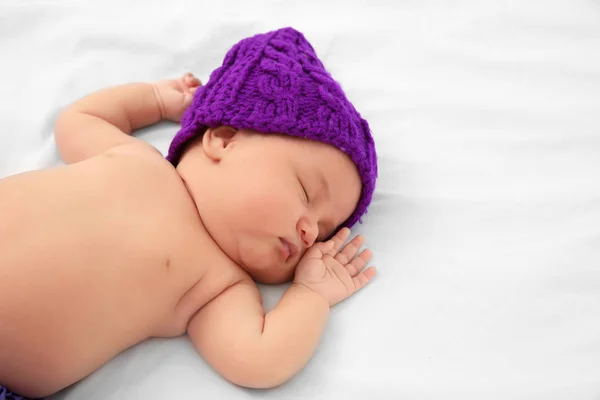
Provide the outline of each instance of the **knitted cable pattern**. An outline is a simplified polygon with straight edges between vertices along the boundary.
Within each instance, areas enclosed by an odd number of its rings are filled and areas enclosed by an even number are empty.
[[[290,27],[288,27],[243,39],[228,51],[221,66],[211,73],[208,83],[196,91],[192,103],[182,117],[181,128],[172,141],[167,159],[176,166],[187,142],[209,127],[226,125],[241,129],[251,129],[265,133],[278,133],[323,142],[334,146],[348,155],[357,166],[363,184],[360,199],[354,212],[342,225],[350,227],[360,220],[371,201],[377,176],[377,159],[374,141],[368,124],[348,100],[340,85],[330,75],[303,34]]]

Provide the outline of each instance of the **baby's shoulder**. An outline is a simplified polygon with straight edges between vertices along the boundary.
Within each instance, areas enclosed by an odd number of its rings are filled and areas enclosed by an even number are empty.
[[[121,160],[126,160],[131,162],[140,163],[158,164],[163,166],[170,165],[170,164],[163,156],[158,149],[151,145],[140,140],[135,142],[129,142],[125,144],[113,147],[99,156],[104,158],[116,161]]]
[[[179,180],[179,176],[177,172],[170,162],[166,160],[159,150],[147,143],[141,141],[138,143],[130,143],[114,147],[96,157],[98,162],[103,164],[112,173],[116,175],[120,175],[124,178],[137,180],[138,184],[147,181],[156,184],[164,185],[170,182],[174,184]]]
[[[81,180],[91,180],[98,191],[105,193],[113,193],[113,203],[116,201],[124,206],[131,205],[140,213],[145,211],[163,215],[171,221],[185,220],[189,218],[176,218],[183,211],[189,211],[193,205],[177,171],[170,162],[163,157],[159,150],[144,142],[117,146],[95,157],[75,166],[74,174],[78,174]]]

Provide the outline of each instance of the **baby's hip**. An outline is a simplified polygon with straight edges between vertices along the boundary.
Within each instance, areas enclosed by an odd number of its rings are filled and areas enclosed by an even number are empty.
[[[17,394],[12,392],[5,387],[0,384],[0,400],[29,400],[27,397],[21,396]]]

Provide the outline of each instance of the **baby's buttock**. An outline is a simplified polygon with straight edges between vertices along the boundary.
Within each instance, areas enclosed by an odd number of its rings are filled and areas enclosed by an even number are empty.
[[[126,177],[111,176],[109,167],[104,172],[99,164],[91,174],[84,168],[58,169],[25,174],[0,181],[0,272],[0,383],[10,384],[13,390],[29,395],[44,395],[80,379],[125,349],[151,336],[176,335],[184,332],[188,316],[177,311],[180,302],[202,277],[201,268],[174,262],[171,257],[174,250],[165,221],[170,218],[157,202],[146,198],[144,184],[128,188]],[[31,392],[31,382],[39,383],[39,392]]]

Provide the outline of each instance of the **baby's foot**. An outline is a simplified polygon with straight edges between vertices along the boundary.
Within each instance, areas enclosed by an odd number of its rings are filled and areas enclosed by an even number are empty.
[[[171,121],[179,122],[186,108],[191,104],[195,91],[202,85],[201,81],[189,72],[178,79],[168,79],[157,82],[153,85],[155,94],[160,110],[162,119],[173,120]]]

